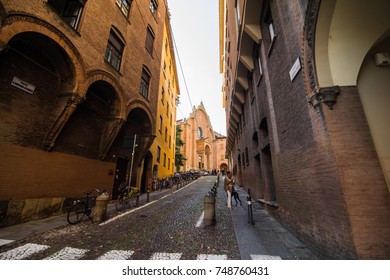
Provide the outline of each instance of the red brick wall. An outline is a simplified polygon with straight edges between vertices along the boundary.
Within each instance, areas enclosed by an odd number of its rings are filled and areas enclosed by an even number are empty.
[[[113,182],[113,173],[115,169],[115,163],[104,162],[61,153],[40,151],[40,150],[13,145],[5,144],[0,144],[0,159],[7,159],[0,162],[0,227],[30,220],[42,218],[65,211],[73,199],[82,196],[84,192],[95,188],[102,189],[106,189],[111,195]]]
[[[12,199],[34,198],[47,197],[72,197],[82,195],[84,191],[96,188],[105,188],[110,192],[113,184],[113,176],[109,175],[109,171],[115,169],[115,163],[109,163],[61,153],[40,151],[35,149],[21,147],[16,145],[0,144],[0,158],[7,158],[6,162],[2,161],[0,168],[0,196],[1,200]]]
[[[358,92],[356,87],[341,87],[338,100],[333,111],[324,109],[329,133],[341,182],[347,208],[352,229],[352,233],[358,257],[363,259],[378,258],[388,259],[390,255],[390,197],[382,171],[374,146]]]

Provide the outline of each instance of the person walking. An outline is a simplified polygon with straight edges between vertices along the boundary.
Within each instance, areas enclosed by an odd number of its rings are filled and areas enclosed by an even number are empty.
[[[230,210],[231,208],[231,198],[234,182],[234,177],[233,177],[231,172],[229,171],[227,171],[227,173],[224,179],[224,188],[227,193],[227,205]]]

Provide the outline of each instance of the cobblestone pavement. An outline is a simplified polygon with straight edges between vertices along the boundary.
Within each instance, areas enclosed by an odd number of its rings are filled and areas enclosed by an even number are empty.
[[[66,225],[25,239],[0,246],[0,259],[32,259],[36,260],[45,259],[136,259],[140,260],[155,259],[179,259],[183,260],[204,259],[240,259],[240,254],[234,230],[230,211],[226,207],[224,194],[218,195],[216,201],[216,218],[217,222],[215,226],[204,227],[201,222],[204,197],[214,183],[215,177],[210,176],[201,178],[182,189],[162,192],[159,199],[121,214],[113,212],[109,213],[106,221],[99,225],[87,220],[75,225]]]

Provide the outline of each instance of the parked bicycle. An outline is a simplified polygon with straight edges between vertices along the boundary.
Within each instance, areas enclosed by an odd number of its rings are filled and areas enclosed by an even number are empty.
[[[119,196],[115,206],[117,211],[123,211],[127,208],[134,206],[135,208],[136,204],[136,197],[138,193],[138,188],[126,186],[127,185],[123,183],[119,185],[119,189],[121,192]]]
[[[99,189],[95,189],[87,192],[84,192],[84,196],[83,197],[79,199],[74,201],[72,206],[69,210],[67,216],[67,220],[69,224],[75,224],[79,223],[86,215],[88,218],[92,218],[90,216],[92,212],[92,208],[94,207],[96,200],[97,197],[104,192],[105,192],[105,190],[101,191]],[[91,196],[95,191],[96,195]]]

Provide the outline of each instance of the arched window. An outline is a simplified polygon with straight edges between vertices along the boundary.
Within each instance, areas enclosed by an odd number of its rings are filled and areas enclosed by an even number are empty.
[[[199,139],[202,139],[203,137],[203,133],[201,127],[198,127],[198,135]]]

